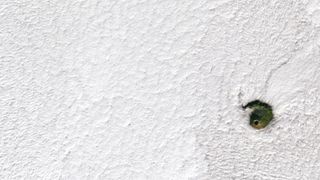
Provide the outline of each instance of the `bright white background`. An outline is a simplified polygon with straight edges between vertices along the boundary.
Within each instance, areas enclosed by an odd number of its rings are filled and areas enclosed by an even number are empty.
[[[145,180],[270,179],[298,179],[315,180],[320,178],[320,2],[316,0],[200,0],[59,0],[47,1],[25,0],[1,0],[0,5],[0,179],[69,179]],[[257,98],[269,102],[274,107],[275,119],[266,129],[258,131],[248,126],[248,114],[241,109],[241,105]]]

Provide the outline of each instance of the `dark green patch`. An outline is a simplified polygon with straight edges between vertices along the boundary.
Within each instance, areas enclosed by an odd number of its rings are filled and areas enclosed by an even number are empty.
[[[243,109],[249,108],[253,110],[250,115],[250,119],[249,124],[253,127],[257,129],[260,129],[266,127],[270,122],[273,118],[273,116],[272,107],[268,104],[259,100],[255,100],[250,102],[246,105],[241,107],[245,108]]]

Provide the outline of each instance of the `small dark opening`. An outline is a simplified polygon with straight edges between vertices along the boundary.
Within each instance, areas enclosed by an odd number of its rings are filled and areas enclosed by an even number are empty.
[[[256,119],[254,122],[255,125],[258,125],[259,123]]]

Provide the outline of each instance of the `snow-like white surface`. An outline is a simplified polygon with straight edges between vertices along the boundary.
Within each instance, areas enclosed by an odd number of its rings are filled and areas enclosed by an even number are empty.
[[[264,1],[256,0],[178,0],[107,0],[67,1],[1,0],[0,6],[0,179],[56,179],[183,180],[236,179],[299,179],[313,180],[320,179],[320,30],[320,2],[316,0],[289,1],[279,0]],[[272,104],[276,118],[268,128],[258,131],[248,126],[248,115],[239,107],[256,97]]]

